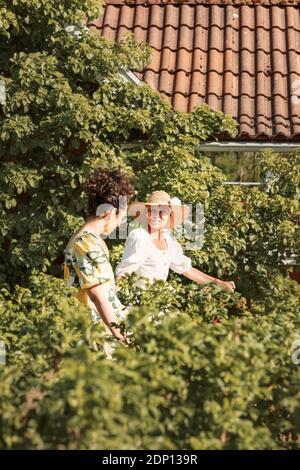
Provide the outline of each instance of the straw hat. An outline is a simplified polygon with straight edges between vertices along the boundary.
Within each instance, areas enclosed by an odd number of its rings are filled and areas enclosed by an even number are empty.
[[[135,218],[140,217],[143,219],[146,215],[146,208],[153,206],[167,206],[171,209],[170,226],[172,228],[183,223],[188,217],[189,213],[189,207],[181,203],[180,199],[176,197],[171,198],[171,197],[168,193],[164,191],[159,190],[151,193],[146,202],[142,202],[138,201],[131,204],[128,209],[128,215]]]

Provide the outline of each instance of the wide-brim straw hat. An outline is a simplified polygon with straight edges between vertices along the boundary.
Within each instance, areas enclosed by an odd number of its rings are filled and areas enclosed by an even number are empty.
[[[138,201],[131,204],[128,209],[128,215],[135,218],[140,218],[141,222],[145,222],[146,210],[147,206],[167,206],[171,209],[170,220],[169,222],[170,228],[180,225],[188,218],[189,214],[189,207],[181,203],[180,199],[176,197],[171,198],[171,197],[167,192],[159,190],[151,193],[145,202]]]

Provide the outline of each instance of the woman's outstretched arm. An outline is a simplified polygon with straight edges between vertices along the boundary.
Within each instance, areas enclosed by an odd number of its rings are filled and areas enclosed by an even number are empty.
[[[230,291],[234,291],[235,290],[235,286],[234,282],[230,281],[223,281],[217,278],[208,275],[197,269],[197,268],[192,267],[187,271],[183,273],[182,273],[185,277],[199,284],[212,283],[216,283],[230,290]]]

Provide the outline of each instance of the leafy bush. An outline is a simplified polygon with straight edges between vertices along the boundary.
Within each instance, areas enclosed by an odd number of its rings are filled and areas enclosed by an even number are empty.
[[[262,188],[223,187],[224,175],[196,148],[201,142],[217,139],[220,133],[236,136],[236,121],[203,105],[191,113],[176,113],[153,89],[123,81],[120,70],[141,69],[150,58],[150,49],[129,37],[120,43],[113,44],[85,30],[84,24],[99,14],[102,2],[95,0],[69,2],[49,0],[1,0],[0,5],[0,32],[2,52],[0,56],[0,304],[0,339],[6,345],[7,365],[0,364],[0,446],[4,449],[53,448],[57,449],[126,448],[151,449],[155,448],[188,449],[294,448],[299,446],[299,367],[291,361],[292,344],[299,330],[299,286],[290,280],[283,259],[292,256],[299,260],[299,216],[300,152],[296,150],[287,155],[265,152],[261,156],[262,171],[271,177]],[[238,292],[230,293],[215,286],[196,286],[172,274],[168,283],[158,282],[143,291],[133,288],[134,278],[124,280],[120,297],[132,307],[126,328],[130,330],[131,345],[128,349],[117,345],[113,360],[107,360],[95,346],[103,341],[102,329],[91,323],[89,313],[64,286],[61,280],[63,249],[69,236],[84,220],[85,197],[82,188],[85,180],[97,166],[119,167],[135,175],[139,199],[155,189],[162,188],[190,203],[203,202],[205,210],[205,243],[201,249],[189,252],[194,265],[211,274],[235,280]],[[122,253],[123,245],[109,240],[112,263],[116,263]],[[144,146],[126,150],[123,145],[139,138]]]
[[[0,334],[7,346],[7,366],[1,366],[0,394],[1,398],[1,448],[48,448],[65,449],[119,448],[154,449],[158,448],[181,449],[295,448],[299,432],[299,390],[300,368],[291,362],[291,346],[300,325],[297,307],[300,289],[296,283],[277,280],[276,294],[266,312],[258,304],[247,310],[243,303],[219,323],[208,322],[204,301],[200,304],[192,303],[188,297],[184,309],[181,283],[172,282],[173,304],[162,316],[158,309],[166,303],[166,288],[159,285],[152,286],[144,294],[144,300],[133,301],[128,324],[132,335],[132,347],[117,346],[113,360],[107,360],[100,351],[93,351],[93,344],[101,340],[101,335],[96,326],[91,325],[88,312],[78,305],[71,292],[65,291],[61,281],[44,275],[31,279],[28,289],[18,287],[9,300],[5,290],[2,294],[0,308],[2,320]],[[220,292],[210,291],[217,312],[223,312],[223,307],[219,307]],[[207,288],[197,287],[194,297],[194,303]],[[149,304],[155,291],[155,308]]]

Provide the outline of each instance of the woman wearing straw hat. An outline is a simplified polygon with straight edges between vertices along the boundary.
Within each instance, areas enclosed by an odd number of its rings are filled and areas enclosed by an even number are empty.
[[[193,267],[190,258],[184,255],[182,248],[175,238],[171,236],[169,229],[179,225],[187,219],[189,212],[189,208],[181,203],[178,198],[171,198],[169,194],[164,191],[154,191],[148,198],[146,203],[140,202],[133,203],[129,208],[128,214],[135,218],[139,217],[141,224],[144,228],[136,228],[130,232],[126,242],[123,256],[121,261],[116,268],[116,276],[118,281],[122,276],[127,274],[136,273],[139,278],[147,278],[151,282],[158,280],[167,280],[169,269],[188,278],[199,284],[214,282],[232,291],[236,290],[234,282],[228,281],[224,281],[208,275]],[[143,286],[142,280],[138,285]]]

